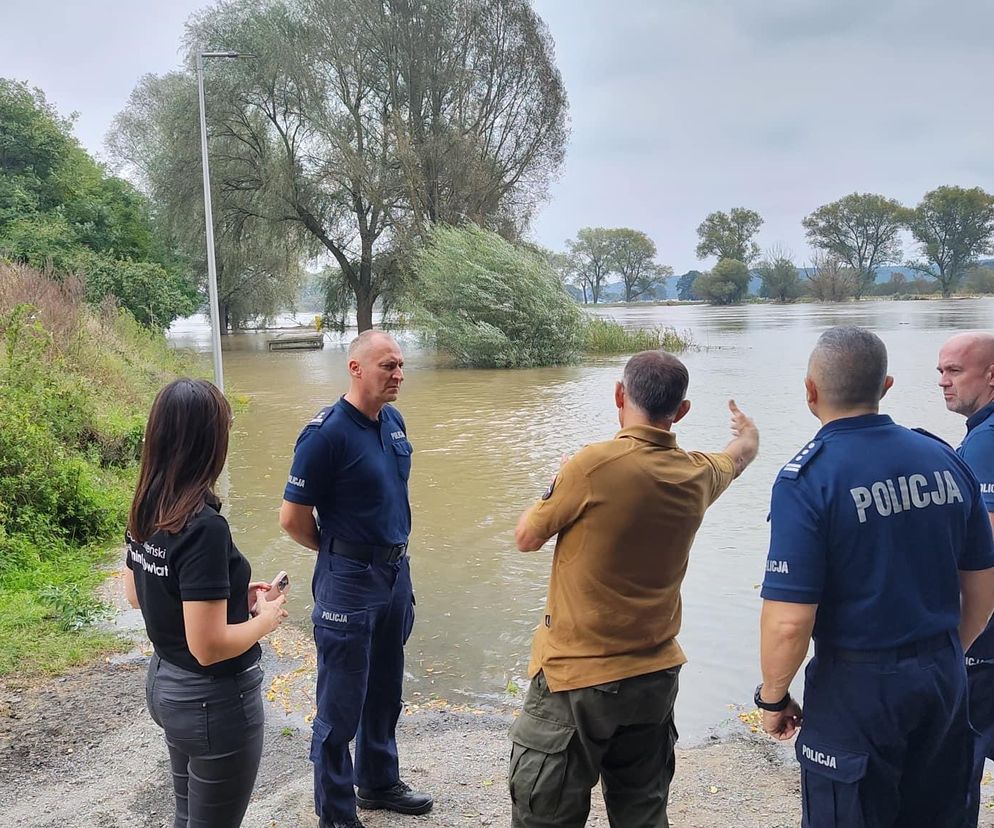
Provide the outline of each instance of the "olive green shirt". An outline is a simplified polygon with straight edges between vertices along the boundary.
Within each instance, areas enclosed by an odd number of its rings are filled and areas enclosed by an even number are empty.
[[[647,426],[635,426],[621,430],[614,439],[585,447],[564,465],[546,496],[527,513],[527,524],[533,533],[546,538],[558,533],[545,612],[533,640],[529,677],[543,670],[550,689],[557,691],[583,688],[657,671],[684,663],[687,659],[675,638],[681,626],[681,584],[686,573],[690,548],[705,512],[734,479],[734,463],[727,453],[683,452],[671,432]]]

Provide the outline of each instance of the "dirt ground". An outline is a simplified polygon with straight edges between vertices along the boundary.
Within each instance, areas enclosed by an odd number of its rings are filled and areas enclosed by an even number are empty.
[[[158,828],[172,825],[172,802],[165,744],[145,710],[143,685],[148,642],[128,656],[102,661],[50,682],[28,684],[12,679],[0,686],[0,808],[4,824],[28,828]],[[413,787],[434,793],[435,809],[423,817],[404,817],[383,812],[359,812],[367,828],[394,826],[494,826],[510,824],[506,771],[509,745],[505,736],[515,711],[453,708],[437,701],[420,704],[414,700],[402,716],[398,733],[402,775]],[[679,750],[669,811],[673,828],[782,828],[799,825],[799,783],[791,749],[754,734],[744,724],[738,732],[702,746]],[[282,630],[264,650],[268,700],[264,755],[256,789],[244,823],[247,828],[317,828],[313,808],[308,723],[313,704],[313,659],[310,640],[293,630]],[[588,825],[606,828],[607,821],[597,792]],[[994,810],[985,809],[981,824],[994,827]]]

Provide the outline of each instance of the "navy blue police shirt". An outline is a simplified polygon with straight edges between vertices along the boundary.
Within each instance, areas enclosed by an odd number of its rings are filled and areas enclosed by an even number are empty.
[[[331,539],[374,545],[393,545],[407,542],[412,527],[408,490],[413,448],[407,437],[404,420],[394,407],[387,405],[380,411],[378,420],[371,420],[343,397],[335,405],[318,413],[307,425],[298,439],[284,497],[288,502],[316,507],[321,536],[321,551],[326,552]]]
[[[226,620],[229,625],[249,621],[248,588],[251,577],[251,566],[235,545],[227,521],[218,513],[218,506],[207,503],[196,513],[180,531],[175,533],[158,532],[141,544],[126,533],[127,555],[126,564],[133,572],[136,589],[148,636],[160,658],[176,666],[196,673],[218,677],[233,675],[255,664],[262,655],[258,642],[239,656],[203,667],[190,652],[186,637],[182,602],[227,600]]]
[[[967,433],[957,452],[970,467],[978,479],[984,504],[988,513],[994,513],[994,403],[990,403],[967,419]],[[988,625],[987,629],[978,638],[967,653],[967,664],[977,661],[994,663],[994,625]]]
[[[889,416],[876,414],[831,421],[781,470],[773,487],[771,510],[771,541],[761,596],[774,601],[818,604],[813,637],[820,643],[838,648],[864,650],[898,647],[958,627],[960,616],[959,570],[979,570],[994,566],[994,540],[975,476],[953,450],[941,441],[895,424]]]

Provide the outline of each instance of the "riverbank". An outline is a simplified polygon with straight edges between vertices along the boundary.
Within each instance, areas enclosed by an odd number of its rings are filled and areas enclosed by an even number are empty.
[[[157,828],[171,825],[173,808],[166,751],[161,735],[144,708],[144,675],[150,647],[140,634],[140,615],[122,608],[111,626],[120,634],[131,637],[136,646],[125,656],[107,658],[54,679],[19,680],[11,676],[0,683],[0,809],[8,823],[25,828]],[[507,792],[508,728],[516,713],[514,709],[454,707],[437,700],[421,702],[412,695],[398,725],[403,779],[435,795],[436,805],[431,814],[415,818],[380,812],[361,813],[366,828],[502,826],[509,824],[510,808]],[[669,812],[672,824],[684,828],[785,828],[799,824],[799,776],[792,749],[753,733],[746,722],[739,730],[719,740],[677,751],[677,771],[671,792]],[[264,645],[267,708],[264,756],[257,785],[244,824],[245,828],[317,828],[312,805],[309,723],[313,710],[314,656],[309,636],[286,626]],[[607,821],[599,791],[595,791],[589,825],[606,828]],[[994,811],[985,808],[980,825],[994,826]],[[119,581],[119,573],[108,584],[112,594]]]
[[[160,733],[145,711],[143,684],[147,656],[139,648],[127,657],[106,659],[56,679],[24,684],[8,678],[0,687],[0,803],[6,821],[24,828],[70,828],[157,828],[171,824],[172,802],[166,752]],[[408,705],[399,725],[402,775],[411,785],[433,792],[437,803],[431,814],[414,819],[376,811],[361,816],[367,828],[408,825],[455,826],[508,825],[510,816],[506,771],[509,747],[506,736],[514,710],[455,708],[436,702]],[[673,824],[690,828],[731,825],[747,828],[783,828],[797,824],[799,804],[798,776],[788,750],[743,730],[741,736],[678,752],[678,768],[669,808]],[[312,804],[308,722],[313,696],[313,663],[310,640],[288,627],[265,648],[268,696],[264,757],[257,786],[244,825],[248,828],[316,828]],[[589,826],[607,826],[600,794],[596,792]]]

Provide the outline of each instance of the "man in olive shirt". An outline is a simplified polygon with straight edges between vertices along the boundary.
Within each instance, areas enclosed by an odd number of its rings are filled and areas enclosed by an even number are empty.
[[[681,623],[680,587],[687,568],[690,548],[705,511],[758,454],[758,430],[731,400],[733,439],[722,453],[687,452],[678,448],[671,427],[689,412],[687,369],[678,359],[660,350],[632,356],[614,393],[621,429],[613,440],[587,446],[565,463],[543,498],[520,517],[515,538],[520,551],[535,551],[558,533],[545,612],[534,638],[529,674],[532,679],[522,713],[511,728],[512,749],[509,780],[515,828],[569,828],[586,824],[592,787],[600,777],[610,822],[615,828],[662,828],[668,825],[666,806],[674,765],[673,709],[680,665],[687,661],[675,638]]]

